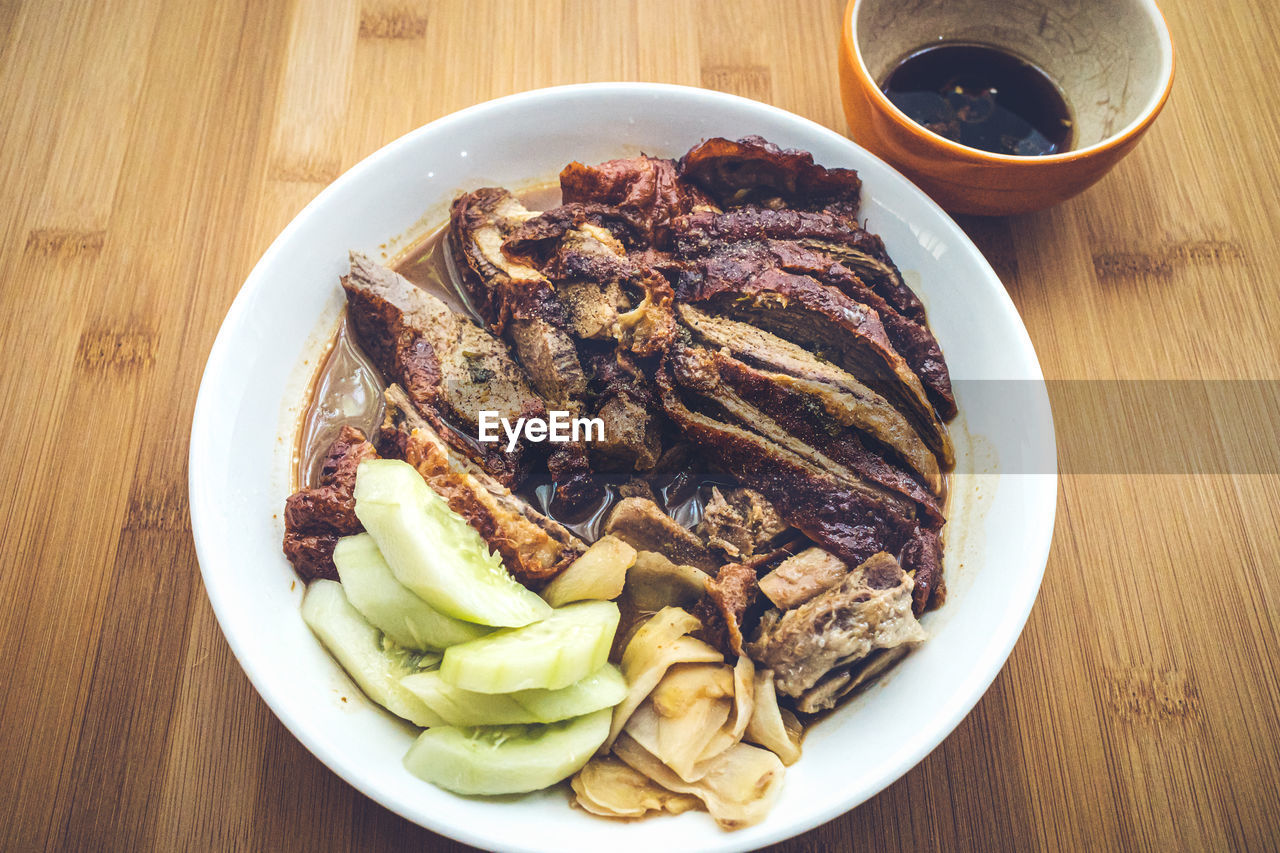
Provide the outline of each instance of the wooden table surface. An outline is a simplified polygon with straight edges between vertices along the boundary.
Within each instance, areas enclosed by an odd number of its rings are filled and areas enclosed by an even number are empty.
[[[189,425],[204,360],[236,290],[268,243],[307,201],[354,162],[412,128],[475,102],[538,86],[596,80],[646,80],[706,86],[757,98],[843,131],[834,60],[843,1],[468,2],[463,0],[0,1],[0,408],[7,459],[0,494],[0,849],[331,849],[453,848],[359,795],[310,755],[267,710],[228,651],[201,586],[188,517],[186,470]],[[1062,471],[1056,533],[1040,597],[1013,656],[978,706],[936,752],[871,802],[783,847],[790,849],[1259,849],[1280,847],[1280,690],[1277,661],[1280,537],[1275,381],[1280,375],[1280,114],[1275,95],[1280,6],[1270,0],[1164,1],[1178,51],[1178,77],[1170,105],[1134,154],[1084,196],[1034,216],[961,221],[1006,282],[1053,384]]]

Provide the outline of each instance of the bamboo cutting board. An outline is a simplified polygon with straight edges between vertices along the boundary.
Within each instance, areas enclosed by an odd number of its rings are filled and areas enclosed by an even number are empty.
[[[0,400],[6,453],[0,506],[0,849],[443,849],[458,846],[411,825],[356,793],[299,746],[257,697],[223,641],[198,579],[186,499],[187,435],[202,365],[223,315],[258,255],[302,206],[351,164],[413,127],[485,99],[535,87],[600,79],[698,84],[763,100],[843,131],[834,74],[841,0],[466,2],[459,0],[100,0],[0,0]],[[1016,218],[963,220],[1018,304],[1052,385],[1062,470],[1056,535],[1040,599],[1010,661],[974,712],[918,767],[866,805],[791,843],[785,849],[1274,849],[1280,846],[1280,572],[1280,465],[1276,450],[1280,364],[1280,242],[1280,120],[1274,99],[1280,7],[1268,0],[1165,1],[1180,63],[1172,103],[1137,150],[1097,187],[1056,209]]]

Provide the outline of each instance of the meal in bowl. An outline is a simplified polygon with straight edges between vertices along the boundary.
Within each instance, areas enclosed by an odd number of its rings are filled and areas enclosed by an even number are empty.
[[[704,808],[726,829],[761,821],[800,751],[804,725],[885,671],[927,636],[917,617],[944,600],[941,536],[953,453],[945,422],[957,413],[947,368],[920,302],[859,214],[860,182],[855,171],[817,166],[810,155],[750,138],[706,140],[677,161],[644,156],[565,168],[555,195],[481,187],[455,198],[449,224],[387,268],[355,253],[342,283],[348,307],[300,429],[298,486],[286,505],[284,551],[308,586],[303,618],[370,699],[423,729],[404,760],[411,772],[460,794],[493,795],[534,791],[569,779],[576,806],[615,819]]]

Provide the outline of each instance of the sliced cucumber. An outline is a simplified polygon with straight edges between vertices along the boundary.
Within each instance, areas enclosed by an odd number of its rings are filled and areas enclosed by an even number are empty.
[[[440,726],[445,722],[400,682],[402,677],[427,670],[440,662],[439,654],[417,652],[400,647],[367,622],[349,602],[340,583],[328,580],[316,580],[307,589],[301,610],[305,622],[363,692],[371,699],[393,713],[420,726]]]
[[[554,690],[566,687],[600,669],[606,661],[620,617],[617,605],[609,601],[587,601],[556,608],[546,619],[524,627],[501,630],[482,638],[450,647],[445,651],[440,672],[445,681],[462,688],[481,693],[506,693],[534,688]]]
[[[607,663],[600,670],[569,686],[558,690],[532,689],[506,694],[488,694],[469,691],[450,684],[435,670],[405,677],[401,683],[451,726],[478,726],[549,723],[579,716],[618,704],[627,694],[626,683],[617,667]]]
[[[370,535],[365,533],[340,539],[333,553],[333,558],[348,600],[372,624],[396,642],[407,648],[441,650],[455,644],[475,639],[490,632],[490,628],[455,619],[436,610],[398,581]]]
[[[545,725],[462,728],[449,726],[429,729],[419,736],[403,760],[406,768],[420,778],[456,793],[471,795],[493,795],[523,793],[548,787],[568,777],[585,765],[608,735],[611,713],[607,708],[586,715]]]
[[[512,699],[531,713],[540,722],[556,721],[591,712],[601,708],[611,708],[621,702],[627,694],[627,684],[619,669],[611,664],[607,664],[595,672],[567,687],[557,690],[531,689],[509,694]]]
[[[356,515],[374,539],[398,581],[437,610],[455,618],[484,625],[512,627],[527,625],[547,616],[551,609],[540,597],[515,581],[477,532],[434,491],[411,465],[398,460],[370,460],[359,465],[355,487]]]

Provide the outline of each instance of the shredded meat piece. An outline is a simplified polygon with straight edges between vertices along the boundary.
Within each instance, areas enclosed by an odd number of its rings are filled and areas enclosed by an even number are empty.
[[[912,581],[890,554],[880,552],[850,571],[840,583],[798,607],[784,612],[773,610],[763,615],[753,642],[747,648],[754,661],[774,671],[777,691],[791,697],[800,697],[830,671],[867,656],[872,650],[917,644],[927,636],[913,615],[911,605]]]
[[[361,532],[363,528],[355,514],[354,488],[357,468],[362,461],[378,457],[375,448],[358,429],[348,426],[343,428],[328,450],[322,466],[318,486],[297,491],[286,500],[284,552],[301,578],[307,582],[319,578],[338,580],[338,575],[331,556],[339,538]]]
[[[841,582],[849,570],[846,564],[833,554],[816,547],[811,547],[786,559],[759,581],[760,591],[779,609],[786,610],[799,606],[817,595]]]
[[[748,610],[757,598],[757,576],[753,567],[740,563],[727,563],[720,568],[715,577],[707,583],[705,595],[694,608],[693,615],[699,618],[703,627],[696,635],[727,654],[743,655],[743,625]]]
[[[711,546],[718,548],[732,559],[744,559],[751,556],[786,530],[787,526],[773,505],[760,493],[751,489],[740,488],[726,490],[728,494],[713,486],[711,499],[704,508],[703,517],[695,531]]]
[[[616,536],[640,551],[653,551],[664,555],[674,563],[693,566],[712,573],[720,566],[699,538],[666,515],[654,502],[634,497],[622,500],[614,508],[605,524],[605,533]]]

